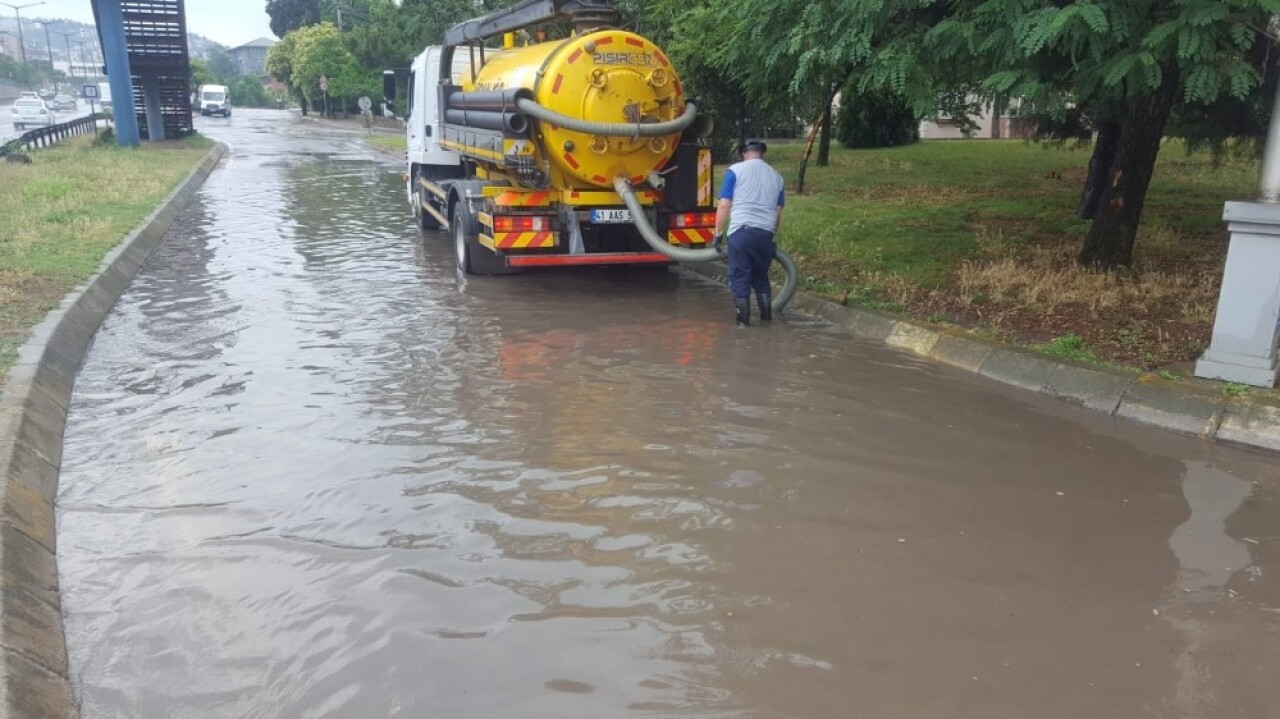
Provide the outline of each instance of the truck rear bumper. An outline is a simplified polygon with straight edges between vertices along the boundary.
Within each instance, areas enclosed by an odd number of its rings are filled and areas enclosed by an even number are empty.
[[[671,264],[672,260],[664,254],[653,252],[615,252],[610,253],[540,255],[519,255],[507,257],[507,265],[513,267],[534,267],[588,265],[633,264]]]

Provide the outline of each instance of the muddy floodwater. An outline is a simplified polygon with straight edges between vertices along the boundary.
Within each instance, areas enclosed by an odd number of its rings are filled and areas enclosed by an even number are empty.
[[[459,280],[447,241],[413,229],[396,159],[369,153],[357,138],[278,112],[238,110],[231,120],[207,119],[200,127],[233,148],[104,324],[75,388],[59,497],[59,559],[72,673],[87,718],[275,718],[738,717],[1036,719],[1280,717],[1280,459],[1141,428],[927,362],[798,317],[768,328],[734,329],[724,288],[662,271],[590,270]]]

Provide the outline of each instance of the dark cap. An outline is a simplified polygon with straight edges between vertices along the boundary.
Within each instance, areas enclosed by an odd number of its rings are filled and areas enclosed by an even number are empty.
[[[764,141],[756,139],[750,139],[741,144],[738,149],[740,155],[750,151],[758,152],[762,154],[767,153],[767,145]]]

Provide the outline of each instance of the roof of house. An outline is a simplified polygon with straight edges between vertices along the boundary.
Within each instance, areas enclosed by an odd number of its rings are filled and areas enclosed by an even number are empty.
[[[271,48],[277,41],[269,38],[261,37],[259,38],[232,49],[232,51],[248,48]]]

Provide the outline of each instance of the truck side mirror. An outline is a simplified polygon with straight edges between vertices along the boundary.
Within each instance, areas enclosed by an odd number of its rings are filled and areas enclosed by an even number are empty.
[[[384,98],[389,104],[396,99],[396,73],[392,70],[385,70],[382,75],[383,85],[383,94]]]

